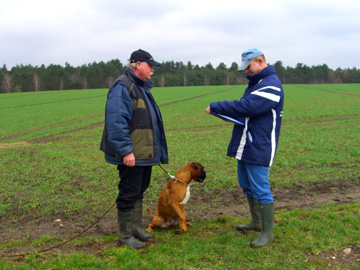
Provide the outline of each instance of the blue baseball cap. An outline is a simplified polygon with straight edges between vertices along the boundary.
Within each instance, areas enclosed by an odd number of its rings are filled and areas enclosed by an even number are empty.
[[[260,50],[256,48],[251,48],[253,49],[248,49],[248,50],[242,53],[242,61],[239,67],[239,71],[244,70],[248,67],[251,60],[252,59],[255,57],[262,55],[264,54],[260,51]]]

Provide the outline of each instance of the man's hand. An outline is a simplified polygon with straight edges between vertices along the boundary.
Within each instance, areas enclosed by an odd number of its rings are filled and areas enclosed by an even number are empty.
[[[205,110],[206,113],[211,114],[210,106],[208,106]]]
[[[123,157],[123,161],[124,165],[128,166],[129,167],[134,167],[135,165],[135,157],[133,153],[130,153],[128,154]]]

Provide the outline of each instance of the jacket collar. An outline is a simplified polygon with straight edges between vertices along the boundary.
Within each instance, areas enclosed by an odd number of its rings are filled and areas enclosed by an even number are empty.
[[[125,73],[126,74],[131,76],[128,77],[131,77],[135,83],[139,86],[143,88],[148,89],[152,88],[153,85],[152,80],[149,80],[145,82],[141,79],[128,68],[126,68]]]
[[[262,79],[274,73],[276,73],[275,70],[275,68],[273,66],[269,65],[260,72],[252,76],[248,75],[247,78],[249,80],[249,84],[253,85],[256,84]]]

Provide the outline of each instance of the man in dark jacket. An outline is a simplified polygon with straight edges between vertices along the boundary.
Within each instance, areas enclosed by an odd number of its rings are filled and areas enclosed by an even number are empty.
[[[249,224],[236,226],[238,230],[250,230],[261,231],[260,236],[251,243],[251,247],[258,248],[263,247],[274,240],[273,232],[274,212],[273,197],[270,188],[270,184],[268,179],[269,169],[273,162],[275,155],[280,134],[281,121],[283,112],[284,93],[281,82],[277,76],[273,66],[268,66],[264,54],[259,50],[255,48],[245,51],[242,55],[242,62],[238,70],[245,70],[249,82],[244,94],[240,100],[213,102],[205,109],[208,114],[214,113],[227,116],[238,120],[245,125],[234,125],[232,136],[228,149],[228,156],[237,158],[237,167],[238,181],[243,191],[247,196],[251,214],[253,219]]]
[[[119,171],[120,181],[118,186],[119,192],[116,202],[118,211],[118,222],[120,234],[119,242],[139,249],[145,247],[144,241],[153,239],[152,235],[145,234],[141,229],[143,196],[145,191],[149,186],[153,166],[161,163],[168,164],[168,151],[162,119],[159,109],[151,93],[152,83],[150,79],[154,71],[154,66],[160,66],[148,52],[139,49],[131,54],[126,72],[115,80],[108,92],[105,114],[105,124],[100,148],[105,154],[105,161],[116,165]]]

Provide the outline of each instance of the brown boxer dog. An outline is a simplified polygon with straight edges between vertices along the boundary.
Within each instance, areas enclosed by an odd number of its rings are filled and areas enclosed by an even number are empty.
[[[178,171],[172,179],[163,187],[158,200],[158,205],[155,216],[147,208],[147,211],[153,219],[151,223],[148,227],[147,231],[153,231],[154,227],[166,228],[172,225],[175,225],[177,220],[180,228],[184,231],[187,231],[187,227],[192,225],[186,221],[187,216],[184,211],[184,208],[190,197],[190,184],[192,180],[199,182],[203,182],[206,177],[206,172],[201,164],[196,162],[190,162]]]

